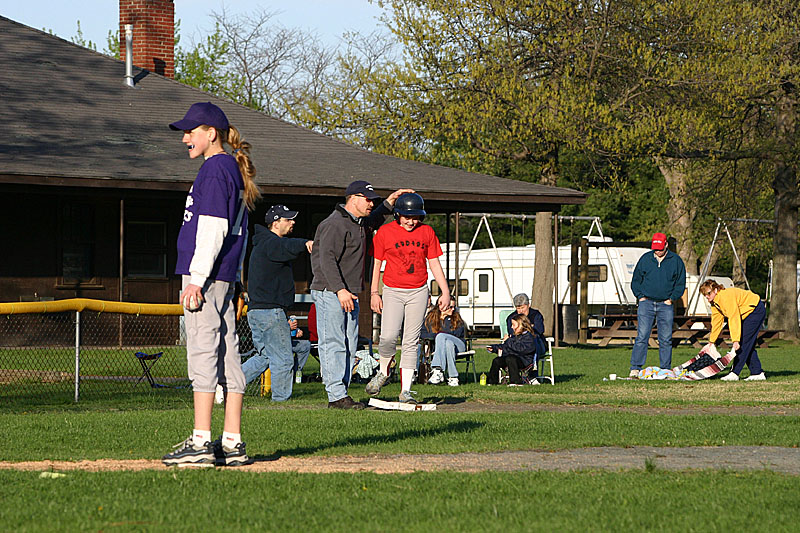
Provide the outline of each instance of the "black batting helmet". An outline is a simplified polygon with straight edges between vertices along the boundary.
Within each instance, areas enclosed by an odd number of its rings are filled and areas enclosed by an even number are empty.
[[[419,194],[413,193],[404,193],[399,196],[395,202],[393,212],[396,220],[400,215],[407,216],[417,216],[424,219],[426,213],[424,209],[424,200]]]

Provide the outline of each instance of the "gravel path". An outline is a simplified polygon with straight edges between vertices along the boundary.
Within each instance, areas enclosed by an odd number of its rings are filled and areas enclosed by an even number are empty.
[[[614,471],[645,468],[646,462],[651,461],[657,469],[677,471],[711,469],[723,469],[740,471],[766,470],[800,476],[800,449],[763,446],[689,447],[682,448],[638,446],[634,447],[599,447],[551,451],[538,450],[432,455],[384,455],[317,457],[285,457],[258,460],[253,464],[237,468],[237,471],[258,472],[345,473],[372,472],[382,474],[410,473],[417,471],[451,471],[468,472],[491,471],[558,471],[563,472],[593,469]],[[0,470],[51,471],[135,471],[168,469],[158,460],[97,460],[73,462],[62,461],[0,462]]]

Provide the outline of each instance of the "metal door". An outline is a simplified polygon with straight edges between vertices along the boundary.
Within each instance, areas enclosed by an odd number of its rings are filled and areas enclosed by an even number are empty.
[[[472,300],[474,325],[492,325],[494,312],[494,273],[492,269],[475,269],[473,275],[473,296]]]

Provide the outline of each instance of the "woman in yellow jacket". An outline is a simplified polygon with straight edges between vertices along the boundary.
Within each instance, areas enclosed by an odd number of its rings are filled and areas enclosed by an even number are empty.
[[[745,364],[747,364],[751,374],[745,381],[762,381],[766,379],[755,346],[759,329],[762,325],[765,317],[765,305],[758,295],[750,291],[736,288],[730,288],[726,289],[714,281],[709,279],[702,283],[699,289],[700,294],[707,299],[712,309],[712,326],[708,344],[702,348],[701,353],[705,353],[717,340],[721,332],[725,319],[727,318],[731,341],[736,354],[732,371],[721,380],[727,381],[737,381]]]

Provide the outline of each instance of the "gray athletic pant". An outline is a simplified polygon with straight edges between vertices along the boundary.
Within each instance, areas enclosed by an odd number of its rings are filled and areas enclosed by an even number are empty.
[[[244,393],[246,384],[242,369],[235,324],[234,285],[228,282],[212,280],[207,280],[202,291],[204,301],[199,309],[194,311],[184,310],[187,344],[188,375],[195,392],[214,392],[218,382],[227,392]],[[183,275],[183,288],[188,284],[190,277]]]
[[[396,352],[396,342],[402,328],[402,342],[401,357],[399,368],[404,369],[416,369],[418,356],[417,346],[419,341],[420,331],[427,309],[429,297],[427,284],[417,289],[398,289],[385,286],[382,298],[383,306],[379,347],[379,354],[382,361],[386,361],[394,356]]]

